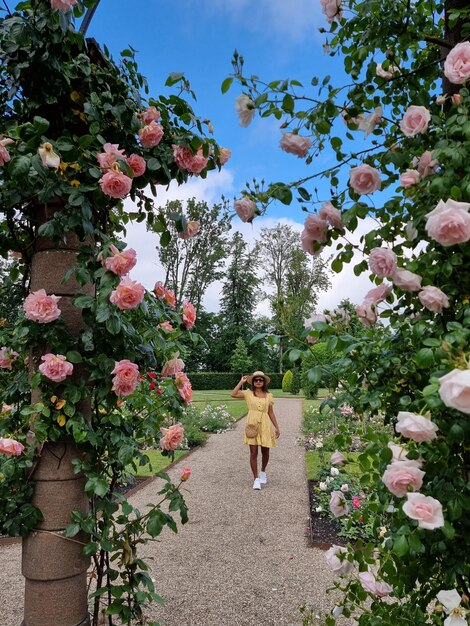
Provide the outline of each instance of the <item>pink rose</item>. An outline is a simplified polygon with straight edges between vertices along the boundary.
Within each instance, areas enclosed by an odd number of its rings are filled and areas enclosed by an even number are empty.
[[[35,292],[31,292],[26,298],[23,304],[26,319],[44,324],[49,323],[57,319],[62,313],[56,303],[60,300],[60,297],[53,295],[48,295],[44,289],[41,289]]]
[[[160,446],[163,450],[172,451],[176,450],[182,442],[184,438],[184,428],[179,424],[175,424],[167,428],[160,427],[160,430],[162,434],[160,441]]]
[[[324,220],[331,225],[332,228],[343,230],[344,226],[341,215],[341,211],[336,208],[331,202],[326,202],[322,204],[322,205],[318,214],[318,217]]]
[[[189,172],[197,175],[207,166],[208,160],[203,154],[202,149],[200,147],[195,155],[189,148],[181,146],[173,145],[173,156],[178,167]]]
[[[419,133],[423,133],[427,130],[431,117],[429,110],[422,106],[413,105],[408,108],[400,122],[400,127],[405,136],[412,137]]]
[[[186,328],[189,329],[193,327],[196,320],[196,311],[194,306],[189,300],[184,300],[182,307],[182,316],[183,322]]]
[[[465,42],[458,43],[448,54],[444,64],[444,74],[452,84],[464,84],[470,77],[470,42],[464,41]]]
[[[136,364],[127,359],[115,362],[115,366],[111,373],[115,375],[112,380],[113,384],[112,389],[117,396],[128,396],[134,392],[140,379],[140,375],[138,367]]]
[[[253,101],[246,94],[242,94],[238,96],[235,102],[236,111],[239,119],[240,126],[245,127],[249,126],[255,115],[255,110]]]
[[[345,575],[350,574],[353,568],[353,562],[349,561],[345,556],[342,558],[338,555],[347,555],[348,551],[345,547],[334,545],[325,552],[325,557],[328,564],[330,568],[336,575],[345,574]]]
[[[438,379],[440,386],[439,393],[442,400],[447,407],[453,408],[470,415],[470,369],[461,370],[455,369]]]
[[[377,76],[386,80],[388,80],[392,79],[395,74],[400,72],[400,70],[397,66],[391,65],[388,66],[388,70],[385,70],[382,65],[383,64],[378,63],[376,66],[376,76]]]
[[[418,493],[407,493],[407,501],[402,508],[406,515],[411,518],[418,521],[418,527],[431,530],[444,526],[444,521],[441,502],[431,497]]]
[[[161,281],[157,281],[155,285],[153,291],[155,295],[159,298],[163,298],[166,292],[166,289]]]
[[[58,11],[62,12],[66,12],[69,10],[78,3],[78,0],[51,0],[51,8]]]
[[[10,438],[0,438],[0,453],[9,456],[20,456],[24,449],[24,447],[22,444],[15,440]]]
[[[5,146],[6,146],[15,142],[13,140],[9,138],[5,138],[5,139],[0,140],[0,166],[6,165],[4,164],[11,160],[11,158],[9,153]]]
[[[6,415],[14,410],[14,406],[12,405],[3,404],[1,408],[1,413]]]
[[[121,279],[121,281],[114,291],[112,291],[109,299],[111,303],[115,304],[120,310],[136,309],[144,299],[145,289],[140,283],[133,281],[128,277],[126,277]]]
[[[105,172],[112,168],[113,165],[119,160],[126,160],[125,154],[123,149],[120,149],[118,144],[105,143],[103,146],[103,152],[95,154],[102,171]]]
[[[335,18],[341,19],[342,15],[341,8],[341,0],[320,0],[322,8],[322,12],[323,12],[327,19],[328,23],[332,23]]]
[[[470,215],[468,211],[470,207],[470,203],[460,202],[449,199],[445,202],[441,199],[435,209],[426,215],[426,231],[430,237],[445,247],[467,242],[470,238]]]
[[[301,234],[301,247],[303,251],[309,254],[314,256],[318,256],[322,251],[323,247],[319,246],[317,242],[305,228]]]
[[[346,462],[346,458],[340,451],[336,450],[331,456],[330,458],[330,462],[334,465],[343,466]]]
[[[251,222],[255,216],[257,212],[256,203],[246,196],[245,196],[238,200],[235,200],[234,205],[235,211],[242,222]]]
[[[420,415],[409,412],[399,412],[397,416],[397,423],[395,427],[396,431],[400,433],[404,437],[409,438],[418,443],[430,441],[436,438],[437,425],[429,419]]]
[[[151,122],[139,130],[139,136],[141,144],[144,148],[152,148],[158,145],[163,137],[164,133],[163,127],[155,122]]]
[[[42,144],[38,150],[38,153],[44,166],[53,169],[57,169],[60,164],[60,156],[54,152],[53,147],[50,143],[46,142],[47,143]]]
[[[355,310],[358,317],[360,323],[366,327],[370,327],[374,326],[377,321],[377,312],[375,303],[368,301],[364,301],[362,305],[356,305]]]
[[[19,357],[18,353],[6,347],[2,347],[0,350],[0,368],[7,369],[11,370],[13,362]]]
[[[185,467],[182,472],[180,480],[184,482],[185,481],[186,481],[190,478],[191,474],[191,469],[187,467]]]
[[[130,272],[136,264],[137,260],[135,250],[131,248],[120,252],[114,245],[110,245],[110,251],[112,252],[112,256],[108,257],[103,260],[103,264],[106,269],[119,276],[124,276]]]
[[[189,379],[185,373],[180,372],[175,375],[175,384],[178,389],[180,395],[186,403],[191,402],[192,396],[192,387]]]
[[[219,161],[222,166],[229,160],[232,154],[230,149],[222,147],[220,148],[219,149]]]
[[[370,593],[375,596],[380,598],[388,596],[393,591],[393,587],[388,584],[384,582],[378,582],[375,577],[371,570],[359,573],[359,580],[364,590]]]
[[[383,111],[381,105],[380,107],[375,108],[373,112],[366,116],[367,115],[360,114],[356,120],[357,122],[358,130],[364,130],[364,138],[366,138],[382,120]]]
[[[369,256],[368,264],[372,273],[381,278],[387,277],[388,278],[392,276],[396,270],[397,266],[397,259],[396,255],[392,250],[385,248],[377,248],[372,249]]]
[[[388,442],[387,446],[392,452],[392,463],[404,461],[408,460],[406,448],[392,442]],[[422,464],[418,464],[419,468]]]
[[[103,175],[99,181],[100,186],[104,194],[117,199],[123,198],[130,192],[132,185],[132,179],[125,175],[124,173],[117,169],[110,169]]]
[[[170,322],[169,321],[165,321],[159,324],[158,323],[158,327],[163,329],[169,332],[172,332],[174,329]]]
[[[142,121],[146,126],[152,123],[157,121],[161,116],[160,112],[154,106],[150,106],[145,109],[139,116]]]
[[[452,104],[456,105],[457,106],[461,104],[462,102],[462,98],[461,94],[453,94],[451,97]]]
[[[422,277],[418,275],[407,270],[398,267],[391,277],[394,285],[398,287],[404,291],[411,292],[419,291],[421,288],[421,283]]]
[[[418,171],[419,175],[423,178],[435,173],[439,166],[439,162],[435,159],[433,159],[431,151],[426,151],[419,157],[414,157],[412,163],[414,168]]]
[[[173,358],[166,362],[163,367],[161,372],[162,378],[167,378],[165,377],[173,376],[179,373],[184,369],[185,365],[182,359],[177,357],[173,357]]]
[[[448,308],[450,305],[448,298],[445,293],[438,288],[433,286],[426,286],[419,292],[418,297],[422,305],[427,309],[433,312],[442,313],[443,308]]]
[[[383,301],[389,296],[392,291],[392,285],[386,283],[382,283],[382,284],[372,289],[365,295],[364,302],[368,301],[369,302],[376,305]]]
[[[146,169],[146,163],[145,159],[141,156],[137,154],[131,154],[127,159],[127,163],[131,168],[133,172],[134,177],[140,177],[145,173]]]
[[[416,185],[420,180],[420,176],[418,170],[407,170],[400,175],[400,183],[401,187],[405,188],[410,188]]]
[[[353,190],[360,195],[366,195],[380,189],[381,183],[379,171],[367,164],[363,164],[359,166],[351,168],[349,182]]]
[[[305,220],[304,227],[307,232],[310,239],[314,241],[319,243],[323,243],[327,240],[328,232],[328,225],[326,221],[318,215],[308,215]]]
[[[169,289],[166,289],[165,292],[164,296],[164,300],[169,307],[173,309],[177,308],[176,307],[176,297],[173,291]]]
[[[386,469],[382,477],[382,481],[390,492],[397,497],[404,497],[410,489],[417,492],[421,487],[423,483],[423,478],[426,473],[419,469],[419,463],[415,461],[402,461],[389,464]]]
[[[331,513],[336,517],[347,515],[349,511],[349,508],[344,495],[341,491],[333,491],[331,494],[329,506]]]
[[[186,225],[186,229],[183,231],[178,233],[179,238],[186,240],[191,238],[195,236],[199,232],[200,228],[200,222],[195,220],[189,220]]]
[[[306,157],[309,151],[312,146],[312,141],[308,137],[304,137],[294,133],[289,133],[285,132],[280,142],[281,149],[288,153],[293,154],[300,158]]]
[[[73,373],[73,364],[67,361],[65,356],[60,354],[56,355],[49,353],[41,357],[43,363],[39,365],[39,371],[46,377],[55,382],[61,382]]]

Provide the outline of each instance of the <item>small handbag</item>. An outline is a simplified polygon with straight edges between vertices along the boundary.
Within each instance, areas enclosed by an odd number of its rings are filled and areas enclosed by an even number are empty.
[[[258,436],[259,432],[259,425],[257,424],[247,424],[245,427],[245,434],[247,438],[255,438]]]

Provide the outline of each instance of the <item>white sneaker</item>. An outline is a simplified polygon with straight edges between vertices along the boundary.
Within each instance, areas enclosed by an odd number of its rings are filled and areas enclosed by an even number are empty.
[[[267,476],[266,472],[260,471],[259,476],[259,481],[261,485],[263,485],[267,484]]]
[[[261,489],[261,485],[259,477],[254,480],[253,487],[254,490],[259,490]]]

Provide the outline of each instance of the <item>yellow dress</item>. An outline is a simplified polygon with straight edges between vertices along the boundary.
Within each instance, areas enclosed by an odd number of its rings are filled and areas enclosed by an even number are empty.
[[[248,412],[245,424],[259,424],[259,434],[253,438],[248,438],[244,432],[244,443],[251,445],[260,445],[264,447],[272,448],[276,447],[276,440],[273,425],[268,414],[269,407],[273,405],[273,394],[267,393],[266,397],[258,397],[250,390],[242,391],[248,407]]]

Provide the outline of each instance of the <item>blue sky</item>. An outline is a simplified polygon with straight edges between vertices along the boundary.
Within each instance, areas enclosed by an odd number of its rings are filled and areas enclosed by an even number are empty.
[[[279,147],[281,121],[257,116],[248,128],[240,128],[235,110],[235,98],[242,92],[236,84],[223,96],[219,86],[232,71],[231,60],[235,48],[245,58],[245,74],[255,74],[267,82],[277,79],[294,78],[301,81],[308,88],[312,76],[333,75],[335,83],[341,84],[341,61],[324,55],[322,45],[327,38],[318,29],[328,26],[321,11],[319,0],[198,0],[176,0],[172,2],[141,0],[102,0],[87,34],[102,44],[106,44],[116,59],[120,51],[131,45],[136,50],[140,72],[148,78],[151,96],[165,92],[164,82],[171,72],[183,72],[198,97],[193,106],[197,114],[212,121],[215,130],[214,135],[219,144],[232,149],[232,157],[221,173],[211,173],[205,181],[196,178],[180,189],[160,190],[156,203],[164,205],[167,199],[197,197],[210,203],[219,201],[222,194],[229,199],[239,196],[247,181],[264,178],[267,182],[295,180],[332,164],[331,155],[324,153],[307,167],[303,160],[283,152]],[[163,276],[155,250],[155,241],[150,241],[142,226],[137,225],[128,232],[127,242],[137,250],[140,262],[133,272],[133,278],[141,280],[148,289]],[[265,218],[255,220],[254,225],[243,225],[235,215],[233,225],[250,242],[258,237],[261,226],[272,227],[280,220],[301,231],[305,215],[296,201],[289,207],[280,204],[270,207]],[[344,296],[358,302],[367,289],[357,289],[358,279],[351,280],[348,271],[343,277],[334,277],[333,289],[321,299],[320,308],[334,308]],[[204,303],[206,310],[217,310],[219,285],[212,285]],[[327,188],[319,183],[321,200],[329,199]]]

